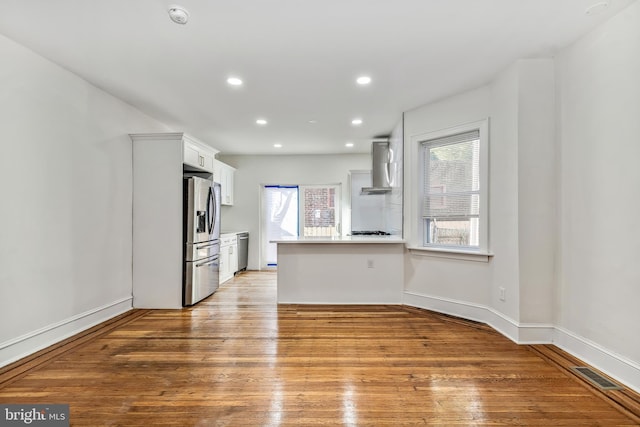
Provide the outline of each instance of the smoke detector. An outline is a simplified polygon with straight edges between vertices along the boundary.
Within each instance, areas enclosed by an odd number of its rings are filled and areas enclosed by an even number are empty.
[[[169,16],[172,21],[178,24],[183,25],[187,23],[189,18],[189,14],[187,10],[182,7],[178,6],[171,6],[168,11]]]

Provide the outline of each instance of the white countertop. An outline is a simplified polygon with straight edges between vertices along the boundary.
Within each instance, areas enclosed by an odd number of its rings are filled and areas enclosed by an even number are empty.
[[[401,244],[406,242],[401,236],[394,235],[380,236],[376,235],[372,236],[358,236],[344,236],[328,237],[324,236],[312,237],[284,237],[280,239],[270,241],[270,243],[285,244]]]
[[[246,231],[224,231],[220,233],[220,238],[232,237],[235,235],[242,233],[249,233]]]

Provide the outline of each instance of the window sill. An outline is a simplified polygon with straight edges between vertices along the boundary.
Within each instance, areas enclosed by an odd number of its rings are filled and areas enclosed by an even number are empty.
[[[445,248],[423,247],[409,246],[408,249],[412,255],[432,257],[454,259],[478,262],[489,262],[494,255],[493,253],[476,251],[460,250]]]

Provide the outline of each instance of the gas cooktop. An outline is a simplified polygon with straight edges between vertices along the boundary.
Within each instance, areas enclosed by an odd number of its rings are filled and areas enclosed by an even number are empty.
[[[367,230],[365,231],[353,231],[352,230],[351,235],[355,236],[356,235],[390,235],[390,233],[382,231],[377,230],[373,231]]]

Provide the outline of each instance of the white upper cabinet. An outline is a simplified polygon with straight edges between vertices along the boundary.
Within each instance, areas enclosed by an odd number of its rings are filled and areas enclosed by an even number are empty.
[[[221,205],[233,205],[234,201],[233,193],[234,191],[234,178],[235,168],[232,167],[218,160],[214,160],[214,181],[221,183]]]
[[[214,164],[215,156],[218,151],[188,136],[183,134],[182,140],[183,142],[183,163],[186,165],[209,172],[214,172]]]
[[[192,144],[188,143],[184,143],[183,151],[183,163],[194,166],[198,166],[200,162],[200,154],[198,148]]]
[[[222,175],[221,173],[222,181],[221,183],[222,187],[221,195],[222,199],[222,203],[228,205],[233,205],[234,201],[234,175],[235,169],[229,166],[225,165],[222,170]]]

